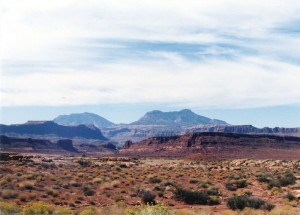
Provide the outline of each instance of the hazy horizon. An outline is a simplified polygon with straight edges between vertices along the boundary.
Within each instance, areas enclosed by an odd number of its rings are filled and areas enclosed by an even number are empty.
[[[2,108],[2,115],[0,119],[0,124],[21,124],[26,122],[29,120],[52,120],[59,115],[88,112],[97,114],[116,124],[125,123],[130,123],[137,120],[147,112],[155,110],[160,110],[165,112],[172,111],[179,111],[183,109],[190,109],[196,114],[215,119],[223,120],[232,125],[252,125],[259,128],[268,127],[299,127],[299,120],[294,120],[299,117],[299,107],[295,106],[288,107],[282,106],[268,108],[270,107],[251,109],[200,109],[168,106],[160,104],[153,105],[147,104],[128,105],[121,104],[123,105],[104,105],[100,106],[96,105],[92,106],[60,107],[28,107]],[[273,116],[275,115],[279,115],[274,120]]]
[[[207,1],[147,1],[131,0],[127,2],[121,1],[38,1],[30,0],[25,2],[13,0],[2,2],[1,14],[0,99],[1,106],[0,123],[4,124],[23,123],[29,120],[50,120],[58,115],[82,112],[93,112],[116,123],[127,123],[138,119],[148,111],[158,109],[164,111],[176,111],[189,108],[197,114],[226,121],[231,124],[251,124],[258,127],[300,127],[300,12],[300,2],[296,0],[266,2],[233,0]]]

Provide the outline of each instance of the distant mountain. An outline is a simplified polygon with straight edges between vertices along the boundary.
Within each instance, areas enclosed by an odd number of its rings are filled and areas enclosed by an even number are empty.
[[[173,136],[182,135],[186,133],[203,132],[233,133],[248,134],[265,134],[287,136],[296,136],[300,137],[300,127],[296,128],[287,128],[279,127],[271,128],[267,127],[261,128],[257,128],[251,125],[206,125],[178,126],[176,127],[156,125],[121,125],[117,126],[111,127],[103,129],[103,134],[111,140],[120,143],[120,144],[124,143],[128,140],[135,142],[141,141],[150,137],[168,137]]]
[[[180,111],[167,112],[163,112],[158,110],[153,110],[155,111],[148,112],[141,118],[137,121],[130,124],[135,125],[155,125],[174,126],[182,126],[203,125],[227,125],[229,124],[224,121],[219,120],[215,119],[212,119],[202,116],[196,114],[190,110],[189,109],[185,109]]]
[[[0,125],[0,134],[3,134],[16,137],[20,136],[27,137],[45,136],[44,137],[50,136],[54,136],[62,138],[83,138],[87,139],[108,140],[102,134],[100,130],[97,127],[93,126],[80,125],[76,126],[67,126],[59,125],[52,121],[29,121],[25,124],[11,125]]]
[[[238,125],[218,126],[212,126],[209,125],[205,126],[196,126],[192,128],[189,129],[189,131],[196,132],[214,132],[235,133],[243,133],[248,134],[246,133],[259,134],[278,134],[285,135],[300,136],[300,128],[292,128],[276,127],[272,128],[268,127],[261,128],[257,128],[251,125]]]
[[[99,128],[108,127],[113,125],[115,124],[102,117],[98,115],[93,113],[89,113],[85,112],[86,113],[76,113],[68,115],[61,115],[55,118],[53,121],[57,123],[57,124],[69,126],[78,125],[83,125],[81,124],[90,125],[94,125],[98,127]]]

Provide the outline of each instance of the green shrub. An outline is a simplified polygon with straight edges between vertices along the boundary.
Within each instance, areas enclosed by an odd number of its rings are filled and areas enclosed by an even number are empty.
[[[233,210],[240,209],[238,210],[243,210],[246,206],[247,208],[247,197],[245,196],[234,196],[230,198],[227,201],[227,207]]]
[[[212,197],[208,194],[211,192],[211,193],[215,193],[215,191],[202,190],[202,191],[189,190],[181,188],[182,187],[178,187],[173,191],[174,195],[174,198],[178,200],[182,201],[188,204],[192,204],[209,205],[213,205],[220,204],[220,202],[219,198],[215,197],[216,196]]]
[[[289,200],[290,201],[292,201],[296,199],[296,197],[291,193],[289,192],[283,197]]]
[[[166,186],[176,186],[176,184],[172,181],[168,181],[163,184]]]
[[[189,182],[189,183],[194,184],[199,183],[199,180],[195,179],[191,179]]]
[[[160,183],[161,181],[162,180],[156,177],[153,177],[149,179],[149,182],[152,183]]]
[[[246,180],[242,179],[238,180],[236,182],[238,188],[244,188],[248,185],[247,184]]]
[[[233,191],[237,190],[237,186],[236,188],[235,184],[231,183],[226,183],[225,186],[229,191]]]
[[[238,179],[240,180],[231,180],[225,184],[225,186],[228,190],[233,191],[237,190],[239,188],[243,188],[247,187],[247,183],[246,180],[242,179]]]
[[[44,202],[31,202],[23,208],[23,212],[22,210],[23,215],[43,215],[52,214],[55,210],[55,208],[51,205],[48,204]]]
[[[268,183],[268,187],[267,185],[268,189],[273,189],[271,188],[276,187],[280,188],[281,186],[280,182],[277,180],[272,180]]]
[[[19,209],[17,205],[13,203],[8,203],[0,202],[0,214],[10,214],[19,213],[20,210]]]
[[[89,187],[83,187],[83,191],[86,196],[93,196],[95,192]]]
[[[291,172],[287,171],[284,176],[279,177],[278,180],[281,186],[286,186],[291,185],[296,183],[296,177]]]
[[[205,190],[206,193],[211,196],[219,196],[220,194],[219,189],[216,187],[212,187],[209,189]]]
[[[233,196],[227,200],[227,207],[233,210],[238,210],[236,209],[242,210],[247,207],[251,208],[258,209],[270,210],[274,208],[274,206],[268,203],[261,199],[257,198],[251,198],[247,196]]]
[[[219,205],[221,202],[221,200],[219,196],[210,196],[209,200],[208,201],[208,205]]]
[[[280,187],[285,186],[292,185],[296,183],[296,177],[289,171],[287,171],[283,176],[279,176],[275,179],[270,180],[268,183],[268,189],[272,189],[274,187]]]
[[[257,198],[248,198],[248,204],[247,206],[251,208],[258,209],[260,209],[266,202],[264,200]]]
[[[268,173],[258,173],[260,174],[256,174],[258,175],[256,176],[258,181],[260,182],[264,182],[269,183],[272,179],[272,175]]]
[[[150,192],[150,191],[146,191],[142,193],[142,202],[146,204],[153,204],[157,203],[155,201],[156,195]]]
[[[265,203],[260,209],[266,210],[270,211],[275,208],[275,205],[269,203]]]

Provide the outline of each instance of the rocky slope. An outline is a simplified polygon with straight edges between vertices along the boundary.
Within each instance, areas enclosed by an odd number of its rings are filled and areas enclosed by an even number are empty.
[[[124,146],[120,151],[120,155],[143,156],[196,156],[203,157],[226,158],[248,158],[271,159],[299,159],[300,153],[300,138],[291,136],[279,136],[263,134],[247,134],[227,133],[205,132],[197,132],[183,135],[168,137],[152,137],[137,143],[132,143],[131,141],[127,141]]]
[[[54,154],[64,154],[77,153],[84,154],[103,155],[114,154],[117,150],[115,145],[108,142],[103,143],[103,142],[84,143],[78,144],[74,143],[71,139],[61,139],[55,142],[52,142],[46,139],[21,138],[11,137],[4,135],[0,135],[0,151],[3,152],[27,153],[31,153]]]
[[[61,115],[57,117],[54,119],[52,120],[58,124],[67,126],[82,125],[94,125],[99,128],[108,127],[113,125],[115,124],[102,117],[98,115],[93,113],[89,113],[85,112],[86,113],[76,113],[68,115]]]
[[[202,116],[196,114],[190,110],[188,109],[183,109],[185,110],[169,112],[164,112],[157,110],[149,112],[148,112],[141,118],[137,121],[130,124],[135,125],[161,125],[174,127],[175,126],[181,126],[204,125],[227,125],[229,124],[224,121],[219,120],[215,119],[212,119]]]
[[[52,121],[29,121],[25,124],[11,125],[0,125],[0,134],[5,134],[9,136],[18,137],[35,138],[50,139],[48,138],[59,140],[57,139],[66,138],[72,139],[74,138],[93,139],[105,141],[108,140],[102,134],[100,130],[97,127],[93,126],[80,125],[76,126],[65,126],[59,125]]]

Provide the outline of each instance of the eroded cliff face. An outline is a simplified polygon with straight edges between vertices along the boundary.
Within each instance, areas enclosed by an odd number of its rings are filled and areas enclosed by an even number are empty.
[[[216,132],[235,133],[239,133],[244,134],[242,133],[248,134],[246,133],[261,134],[282,134],[289,135],[300,136],[300,128],[289,128],[277,127],[273,128],[265,127],[260,129],[255,127],[251,125],[230,125],[226,126],[196,126],[189,129],[188,130],[195,132]]]
[[[192,156],[196,155],[203,156],[210,156],[222,158],[248,158],[255,157],[257,158],[296,159],[300,157],[300,137],[284,136],[279,136],[263,134],[244,134],[228,133],[206,132],[196,132],[183,135],[168,137],[152,137],[137,143],[133,143],[127,144],[120,150],[120,154],[126,155],[157,156]]]
[[[78,152],[76,148],[74,148],[72,141],[67,139],[60,140],[56,143],[50,141],[45,139],[22,138],[10,137],[4,135],[0,135],[0,147],[1,151],[20,152],[28,152],[49,153],[61,153],[74,152]]]

